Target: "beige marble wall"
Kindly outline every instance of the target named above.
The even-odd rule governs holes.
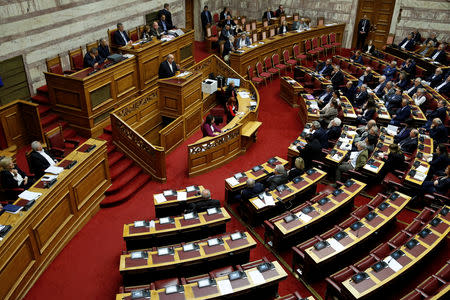
[[[107,36],[107,28],[112,29],[116,27],[117,22],[122,22],[126,29],[132,28],[145,23],[145,14],[161,9],[164,2],[170,3],[174,23],[181,27],[185,25],[184,0],[167,0],[163,1],[149,0],[35,0],[33,1],[0,1],[0,61],[18,55],[22,55],[27,69],[28,79],[32,93],[38,87],[46,83],[43,74],[46,70],[45,59],[61,55],[64,68],[68,70],[69,66],[67,51],[81,46],[85,51],[86,44]]]

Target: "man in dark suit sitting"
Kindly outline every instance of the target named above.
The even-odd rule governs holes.
[[[430,87],[434,88],[440,83],[441,83],[444,77],[443,72],[441,68],[436,68],[435,73],[427,78],[426,82]]]
[[[167,57],[167,59],[160,64],[159,71],[159,78],[166,78],[174,76],[179,69],[179,65],[177,65],[174,61],[174,56],[171,54],[170,53]]]
[[[409,119],[405,121],[406,125],[398,134],[394,136],[394,143],[397,144],[398,144],[405,139],[409,137],[410,133],[414,126],[413,121],[412,119]]]
[[[270,19],[274,17],[275,17],[275,15],[273,11],[272,12],[270,8],[267,8],[267,11],[265,11],[262,17],[262,19],[267,19],[270,25],[271,20],[270,22]]]
[[[40,142],[35,140],[31,145],[32,151],[30,154],[28,159],[30,172],[35,174],[35,178],[40,178],[45,174],[45,170],[49,167],[55,165],[56,161],[52,158],[48,152],[44,150]]]
[[[161,17],[158,23],[159,28],[161,28],[162,32],[165,34],[167,34],[169,30],[173,29],[166,20],[166,16],[165,15],[161,15]]]
[[[308,169],[312,167],[312,161],[315,160],[320,160],[322,155],[322,146],[319,140],[313,137],[313,135],[309,134],[305,137],[306,142],[307,142],[305,146],[302,148],[298,145],[297,149],[299,152],[299,156],[303,158],[305,164],[305,168]]]
[[[165,16],[165,20],[170,28],[171,29],[176,27],[174,26],[173,25],[171,12],[169,10],[169,4],[165,3],[164,6],[164,8],[158,12],[158,20],[161,20],[161,16],[163,15]]]
[[[414,41],[411,34],[408,34],[407,38],[404,39],[398,46],[399,48],[404,50],[413,51],[414,49]]]
[[[384,96],[385,106],[391,115],[395,109],[399,108],[401,106],[402,98],[402,91],[400,88],[396,88],[395,91],[395,93],[391,95],[386,95]]]
[[[428,121],[427,121],[423,127],[424,129],[428,130],[432,127],[431,126],[433,119],[438,118],[444,123],[446,119],[447,113],[447,104],[446,100],[443,99],[438,102],[437,109],[436,109],[429,113],[426,117]]]
[[[113,37],[114,44],[118,45],[119,46],[124,46],[131,42],[131,41],[127,34],[124,30],[124,27],[122,23],[118,23],[117,26],[117,28],[118,30],[114,32]]]
[[[443,43],[441,43],[438,48],[438,49],[433,52],[430,56],[431,59],[442,64],[445,64],[446,62],[446,57],[445,46],[447,46]]]
[[[387,83],[386,81],[386,77],[383,75],[379,77],[379,83],[373,90],[373,91],[377,96],[378,98],[382,98],[384,95],[384,89]]]
[[[414,129],[412,130],[411,131],[409,137],[405,139],[399,143],[400,148],[403,152],[412,153],[417,149],[418,143],[418,134],[419,134],[418,130]]]
[[[450,92],[450,75],[448,75],[445,81],[442,82],[438,84],[434,89],[442,95],[448,96]]]
[[[363,84],[367,84],[367,85],[373,81],[373,76],[371,67],[367,67],[364,72],[359,78],[358,83],[358,87],[359,87]]]
[[[317,72],[323,76],[330,76],[333,70],[332,61],[331,59],[328,59],[324,62],[322,62],[317,65],[316,72]]]
[[[202,199],[203,200],[191,203],[190,203],[186,205],[185,213],[194,212],[203,212],[210,208],[220,208],[220,201],[218,200],[211,199],[211,194],[209,190],[205,189],[201,191]]]
[[[154,21],[150,30],[150,35],[155,37],[159,40],[163,37],[165,37],[164,33],[160,27],[159,26],[158,22]]]
[[[404,91],[411,97],[416,93],[419,88],[423,88],[421,81],[422,81],[420,77],[417,77],[414,81],[413,86],[411,86],[408,90]]]
[[[233,28],[237,25],[236,24],[231,17],[231,15],[227,15],[225,20],[223,21],[222,26],[225,27],[225,25],[229,25],[232,29]]]
[[[270,176],[267,180],[265,185],[266,189],[271,190],[275,189],[278,185],[284,184],[288,182],[288,178],[287,173],[283,165],[276,165],[275,169],[274,170],[274,175]]]
[[[353,102],[354,106],[358,107],[362,107],[367,100],[368,100],[369,96],[368,91],[367,93],[367,88],[366,84],[363,84],[360,89],[360,92],[355,95],[355,98]]]
[[[333,87],[335,90],[339,89],[339,86],[343,84],[344,80],[344,76],[340,68],[340,66],[336,65],[332,68],[334,68],[330,76],[331,76],[330,80],[331,80]]]
[[[98,52],[100,57],[104,60],[106,60],[109,55],[110,57],[110,50],[108,45],[106,39],[102,38],[100,41],[100,44],[98,48]]]
[[[411,106],[410,108],[408,99],[402,99],[401,106],[403,106],[399,109],[398,110],[396,114],[392,116],[392,121],[391,119],[390,124],[397,126],[404,122],[410,117],[411,113]]]
[[[364,64],[363,59],[361,55],[361,51],[359,50],[358,49],[355,53],[355,55],[351,56],[350,60],[355,63],[362,64]]]
[[[325,91],[317,97],[317,100],[320,107],[322,107],[327,104],[330,100],[332,96],[333,91],[333,87],[330,85],[328,85]]]
[[[327,136],[328,140],[336,140],[340,137],[342,128],[341,127],[341,121],[340,119],[336,117],[328,124],[327,132]]]
[[[355,86],[352,81],[348,81],[345,87],[341,89],[342,95],[346,97],[349,101],[353,103],[354,102],[357,88],[356,84]]]
[[[249,178],[246,183],[247,187],[241,191],[240,197],[241,201],[247,201],[250,199],[263,192],[265,188],[263,184],[258,182],[255,182],[255,180],[251,178]]]
[[[103,62],[103,60],[98,54],[98,49],[96,48],[92,48],[85,54],[84,59],[84,67],[86,68],[90,67],[95,68],[97,68],[99,64]]]
[[[315,130],[312,137],[318,139],[320,143],[323,148],[327,148],[328,146],[328,138],[327,133],[325,129],[321,127],[320,123],[318,121],[314,121],[312,125],[312,129]]]
[[[447,129],[443,123],[440,118],[437,118],[433,119],[432,124],[430,128],[429,135],[433,140],[435,144],[447,143],[448,139]]]

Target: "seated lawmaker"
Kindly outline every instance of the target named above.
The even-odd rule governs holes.
[[[358,93],[357,92],[353,101],[352,101],[349,99],[355,107],[361,107],[369,98],[369,94],[367,91],[367,86],[368,85],[364,84],[362,86],[361,84],[360,90]]]
[[[32,179],[28,178],[24,172],[20,168],[15,165],[10,157],[4,157],[0,162],[0,166],[2,169],[0,173],[0,178],[1,186],[6,190],[18,188],[28,189],[33,183]],[[10,196],[14,196],[15,193],[11,193],[8,197]],[[16,194],[13,199],[17,197]]]
[[[359,50],[357,50],[354,55],[350,57],[351,62],[357,63],[360,64],[364,64],[363,59],[361,53],[361,51]]]
[[[100,44],[98,48],[98,52],[100,57],[104,60],[106,60],[110,54],[110,50],[107,42],[106,39],[103,38],[100,40]]]
[[[270,176],[266,181],[266,182],[265,186],[267,190],[272,190],[276,188],[276,187],[280,185],[285,184],[288,182],[288,178],[287,173],[283,165],[279,164],[280,165],[276,165],[274,171],[274,175]]]
[[[422,185],[422,191],[425,193],[443,193],[443,194],[447,193],[450,188],[450,165],[447,165],[447,166],[445,170],[445,175],[438,178],[439,179],[428,181],[424,181]]]
[[[431,87],[434,88],[443,81],[444,77],[444,76],[443,72],[441,68],[436,68],[434,74],[428,77],[425,82],[427,84]]]
[[[316,68],[316,72],[323,76],[330,76],[333,70],[332,61],[331,59],[327,59],[327,60],[318,64]]]
[[[410,51],[414,50],[414,46],[415,46],[412,34],[408,34],[407,38],[406,38],[400,43],[399,43],[398,47],[401,49]]]
[[[383,75],[379,77],[379,83],[373,90],[373,91],[377,96],[378,98],[382,98],[384,95],[384,89],[387,83],[386,81],[386,77]]]
[[[403,98],[401,89],[397,87],[395,90],[394,94],[390,95],[386,95],[382,98],[385,102],[385,106],[388,111],[391,115],[399,108],[401,107],[402,100]]]
[[[152,24],[152,28],[150,30],[150,35],[157,38],[159,41],[162,38],[166,37],[165,33],[163,31],[159,26],[159,25],[155,20]]]
[[[236,43],[236,48],[240,49],[241,48],[251,45],[251,43],[249,37],[244,33],[242,33]]]
[[[423,88],[422,83],[421,85],[422,79],[419,77],[417,77],[414,81],[412,86],[407,90],[405,92],[411,97],[416,93],[417,89],[422,88]]]
[[[230,59],[230,52],[234,51],[234,36],[232,35],[230,35],[226,41],[225,41],[223,50],[222,55],[223,60],[228,63]]]
[[[385,154],[381,153],[378,155],[385,163],[383,167],[383,174],[386,174],[394,170],[400,170],[404,167],[405,157],[398,144],[394,143],[389,145],[389,154]]]
[[[403,90],[405,90],[410,85],[410,81],[406,72],[403,71],[399,73],[399,77],[397,81],[395,83],[397,87]]]
[[[433,41],[429,41],[428,43],[424,43],[424,45],[417,50],[415,52],[420,55],[424,57],[428,57],[435,49],[435,46]]]
[[[445,81],[442,82],[438,84],[435,88],[436,91],[442,95],[447,96],[447,98],[450,94],[450,75],[448,75]]]
[[[410,133],[409,137],[403,140],[399,143],[400,148],[403,152],[412,153],[417,149],[418,143],[418,135],[419,133],[417,129],[412,129],[410,132]]]
[[[436,36],[437,36],[435,32],[432,32],[428,38],[424,41],[424,44],[429,44],[427,43],[432,42],[432,46],[435,47],[438,45],[438,41]]]
[[[247,187],[242,190],[241,191],[240,197],[241,201],[247,201],[252,198],[263,192],[265,188],[263,184],[259,182],[254,182],[256,181],[252,178],[248,178],[246,182]]]
[[[341,120],[337,117],[336,117],[329,123],[326,131],[328,140],[336,140],[340,137],[342,128],[341,127]]]
[[[288,172],[288,180],[290,181],[297,177],[302,175],[305,171],[305,164],[304,160],[300,157],[298,157],[295,159],[294,168],[291,168]]]
[[[314,131],[312,137],[318,140],[323,148],[327,148],[328,146],[328,140],[327,133],[325,129],[321,127],[321,125],[319,121],[313,121],[312,124],[311,131]]]
[[[262,19],[267,19],[269,23],[269,26],[271,21],[270,19],[274,17],[275,17],[275,13],[269,8],[267,8],[267,9],[263,14]]]
[[[408,119],[405,121],[406,125],[398,134],[394,136],[394,143],[398,144],[402,141],[410,136],[410,133],[413,128],[414,128],[414,124],[413,119]]]
[[[360,141],[356,143],[356,151],[352,151],[350,154],[348,159],[340,164],[336,169],[335,178],[336,182],[341,180],[341,174],[344,172],[351,170],[356,170],[363,167],[366,163],[368,159],[368,154],[367,145],[364,141]]]
[[[277,32],[278,30],[278,34],[286,34],[288,31],[287,21],[285,20],[280,24],[282,25],[278,28]]]
[[[421,106],[426,102],[425,91],[423,88],[418,88],[416,92],[412,97],[412,99],[417,106]]]
[[[202,129],[203,137],[207,136],[211,136],[212,137],[217,136],[220,132],[221,134],[221,130],[219,128],[218,129],[214,123],[215,119],[213,118],[215,117],[210,114],[206,117],[204,124],[203,122]]]
[[[434,143],[436,144],[447,143],[448,139],[447,129],[440,118],[434,118],[431,125],[429,132],[429,136],[432,138]]]
[[[364,72],[359,78],[358,81],[358,87],[359,87],[363,84],[370,84],[373,80],[373,75],[371,67],[367,67]]]
[[[325,127],[327,127],[331,120],[337,117],[339,108],[340,108],[340,105],[336,99],[332,99],[331,101],[320,110],[320,120]]]
[[[447,57],[445,50],[446,45],[443,43],[441,43],[438,47],[430,56],[430,57],[433,61],[438,62],[442,64],[445,64],[446,62],[446,55]]]
[[[86,53],[84,57],[84,67],[87,68],[91,67],[93,68],[97,68],[99,64],[103,63],[103,59],[99,56],[98,49],[94,47],[89,50],[90,51]]]
[[[373,42],[372,40],[368,40],[370,41],[362,48],[362,52],[368,54],[372,55],[373,54],[375,50],[375,45],[374,47]]]
[[[161,15],[160,19],[158,23],[158,25],[161,29],[164,34],[167,34],[169,30],[173,29],[174,27],[167,23],[169,22],[166,21],[166,17],[165,15]]]
[[[431,157],[431,161],[429,163],[430,167],[429,171],[427,175],[428,178],[432,178],[434,175],[441,176],[445,174],[445,170],[446,166],[450,164],[450,158],[445,144],[440,144],[436,147],[436,151],[434,154],[430,154],[428,155],[424,154],[424,156]]]
[[[232,30],[231,26],[227,24],[228,25],[225,25],[221,32],[219,39],[221,40],[225,40],[225,41],[229,39],[229,37],[234,36],[234,30]]]
[[[391,120],[390,123],[392,125],[398,126],[409,118],[411,114],[411,108],[407,99],[402,99],[401,108],[397,110],[397,113],[393,115]]]
[[[150,40],[152,35],[151,32],[150,26],[149,25],[145,25],[142,31],[140,38],[143,40]]]
[[[407,58],[398,69],[402,72],[406,72],[408,80],[409,79],[414,78],[416,75],[416,66],[415,62],[411,58]]]
[[[341,89],[342,95],[346,97],[351,103],[354,103],[355,97],[357,90],[357,86],[353,84],[353,82],[348,80],[345,87]]]
[[[371,95],[369,99],[363,106],[361,109],[362,114],[357,117],[356,122],[359,126],[359,124],[366,125],[369,120],[373,119],[377,109],[375,101],[372,95]]]
[[[42,145],[39,141],[35,141],[31,143],[32,152],[30,154],[28,159],[30,172],[34,174],[36,178],[40,178],[45,174],[45,170],[49,167],[54,165],[57,161],[51,157],[49,153],[43,149]]]
[[[306,142],[305,146],[302,148],[298,145],[297,149],[299,152],[299,156],[303,158],[305,164],[305,168],[307,168],[308,169],[312,167],[312,161],[315,160],[320,160],[322,156],[322,146],[320,142],[317,138],[314,138],[312,134],[308,134],[305,138]]]
[[[126,32],[122,23],[118,23],[117,26],[117,31],[114,32],[113,37],[114,44],[118,45],[119,46],[124,46],[130,43],[131,43],[131,41]]]
[[[339,65],[335,65],[331,74],[330,73],[331,78],[330,79],[332,83],[333,88],[336,90],[340,87],[339,86],[343,84],[344,82],[345,77],[344,76]]]
[[[235,97],[230,97],[227,102],[226,108],[227,122],[228,123],[235,117],[237,112],[238,112],[238,106]]]
[[[179,65],[175,63],[173,54],[169,54],[166,59],[166,60],[161,63],[159,69],[159,78],[163,79],[164,78],[168,78],[174,76],[175,76],[176,72],[180,69]]]
[[[310,28],[309,26],[305,20],[305,18],[301,18],[299,22],[299,25],[298,30],[309,30]]]
[[[189,203],[186,205],[185,213],[194,212],[203,212],[211,208],[216,208],[220,209],[220,202],[219,200],[211,199],[211,195],[210,190],[206,189],[205,189],[201,191],[202,200],[198,201]]]
[[[415,44],[420,44],[422,42],[422,38],[420,33],[419,33],[417,28],[416,28],[411,32],[413,39],[413,40]]]
[[[397,70],[397,63],[394,59],[383,71],[383,75],[386,77],[386,81],[392,81],[396,74]]]
[[[324,106],[329,102],[332,97],[333,91],[333,87],[332,85],[328,85],[323,93],[319,95],[316,99],[320,108]]]
[[[447,114],[447,100],[443,99],[439,101],[437,105],[437,109],[436,109],[431,112],[426,116],[427,120],[427,121],[423,127],[424,129],[429,130],[432,124],[433,119],[438,118],[443,122],[445,122]]]

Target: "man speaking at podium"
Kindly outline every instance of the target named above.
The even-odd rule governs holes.
[[[179,69],[179,65],[177,65],[174,61],[174,56],[171,54],[170,53],[167,57],[167,59],[160,64],[159,71],[159,77],[160,79],[167,78],[174,76]]]

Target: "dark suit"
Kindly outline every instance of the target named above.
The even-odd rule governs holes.
[[[373,109],[368,109],[364,111],[364,113],[360,116],[357,117],[357,121],[361,124],[367,124],[367,122],[373,118],[375,114],[376,110],[375,108],[371,108]]]
[[[360,64],[364,64],[363,60],[361,55],[357,57],[356,55],[353,55],[351,58],[354,62]]]
[[[392,111],[393,109],[398,108],[401,106],[402,99],[402,95],[393,94],[393,95],[386,96],[385,102],[386,106],[386,108],[388,111]]]
[[[405,158],[403,153],[392,153],[392,152],[388,154],[388,157],[385,162],[383,169],[384,174],[394,170],[400,170],[403,168],[404,164],[404,160]]]
[[[417,137],[413,138],[409,137],[399,143],[400,148],[403,152],[412,153],[417,149],[418,143],[418,139]]]
[[[332,74],[330,79],[332,83],[334,89],[338,89],[340,85],[342,85],[344,82],[344,76],[341,70],[338,71],[338,72],[333,75]]]
[[[316,70],[318,73],[324,76],[330,76],[332,71],[333,71],[333,68],[331,64],[329,65],[326,64],[326,62],[322,62],[318,64]]]
[[[166,21],[163,22],[161,19],[158,23],[159,27],[162,31],[162,32],[167,33],[167,31],[173,29],[173,28],[169,26],[168,22]]]
[[[234,34],[233,30],[230,27],[230,30],[226,30],[226,28],[223,28],[221,32],[220,39],[221,40],[228,40],[229,35],[230,36],[233,36]]]
[[[412,128],[406,127],[402,129],[398,134],[394,136],[394,143],[398,144],[405,139],[409,137],[411,129]]]
[[[342,130],[340,126],[333,126],[327,129],[327,136],[328,140],[335,140],[339,138],[341,134],[341,130]]]
[[[417,34],[412,33],[413,37],[412,40],[415,42],[413,43],[420,44],[421,42],[421,35],[418,31]]]
[[[363,48],[362,50],[364,54],[365,53],[368,51],[369,46],[367,43]],[[371,53],[372,55],[375,50],[375,46],[373,45],[372,45],[369,51],[370,55]]]
[[[84,62],[84,67],[86,68],[90,67],[94,67],[95,63],[99,63],[99,64],[103,62],[103,59],[98,55],[94,58],[91,56],[89,52],[85,54],[83,62]]]
[[[280,34],[287,33],[288,31],[288,27],[283,25],[279,27],[278,30],[278,34]]]
[[[228,12],[226,14],[223,10],[220,14],[220,20],[225,20],[227,15],[231,15],[230,16],[232,15]]]
[[[450,158],[449,158],[448,154],[443,154],[439,155],[437,153],[433,154],[432,162],[429,162],[430,166],[430,170],[428,174],[430,178],[435,175],[443,175],[447,166],[450,162]]]
[[[444,193],[442,194],[448,193],[448,191],[450,187],[450,178],[446,176],[443,176],[438,179],[437,178],[438,182],[437,186],[434,185],[434,180],[426,181],[423,182],[422,187],[422,192],[427,193],[436,193],[434,192],[440,193]]]
[[[237,96],[237,92],[236,87],[229,86],[231,85],[227,86],[225,93],[225,95],[227,99],[231,97],[232,96],[236,97]]]
[[[425,81],[430,82],[430,87],[434,88],[440,84],[442,82],[443,78],[443,74],[438,74],[440,75],[433,74],[435,75],[432,75]]]
[[[1,184],[4,189],[8,189],[21,188],[27,189],[32,183],[30,179],[30,177],[27,184],[28,185],[24,185],[24,182],[19,186],[17,181],[14,178],[10,171],[6,170],[2,170],[0,173],[0,178]],[[14,166],[14,167],[20,175],[25,179],[26,175],[18,166]]]
[[[423,88],[422,84],[417,85],[419,86],[414,86],[414,87],[408,94],[411,98],[417,91],[417,89],[422,88]]]
[[[361,92],[356,94],[353,102],[355,106],[360,107],[368,100],[369,96],[368,92],[367,91],[363,91]]]
[[[436,90],[442,95],[448,95],[450,91],[450,82],[446,82],[446,84],[439,89],[437,89],[442,83],[443,82],[439,83],[436,87]]]
[[[375,86],[375,90],[378,86],[379,87],[375,94],[376,94],[378,98],[382,98],[384,95],[384,89],[387,83],[387,81],[385,81],[381,84],[378,84],[376,88]]]
[[[170,28],[170,29],[174,28],[172,21],[172,19],[171,12],[165,9],[163,9],[158,12],[158,20],[160,20],[162,15],[165,15],[165,20]]]
[[[384,69],[383,75],[385,75],[386,79],[386,81],[392,81],[397,71],[398,70],[394,67],[388,66]]]
[[[236,26],[236,23],[231,19],[229,20],[225,19],[224,21],[223,19],[222,26],[225,27],[225,25],[230,25],[231,27]]]
[[[251,188],[249,187],[246,188],[241,191],[241,199],[242,201],[246,201],[250,199],[263,192],[265,188],[263,184],[258,182],[256,182],[254,187]]]
[[[410,117],[411,113],[411,107],[408,105],[406,105],[398,110],[395,117],[391,120],[390,124],[396,125],[396,126],[400,125],[400,123],[404,122]]]
[[[315,160],[320,160],[322,155],[322,146],[320,142],[317,138],[313,138],[313,140],[305,145],[304,148],[302,148],[298,147],[299,152],[299,156],[303,158],[305,165],[305,169],[308,169],[312,167],[312,161]]]
[[[288,182],[288,176],[284,174],[277,174],[271,176],[267,179],[266,184],[265,186],[270,190],[272,190],[276,188],[278,186],[282,184],[284,184]]]
[[[36,151],[32,151],[29,156],[29,160],[28,158],[30,172],[34,174],[35,178],[39,178],[43,176],[45,174],[45,170],[50,166],[50,164],[40,153]],[[51,156],[48,152],[44,150],[47,155]]]
[[[161,29],[161,28],[156,29],[152,27],[150,29],[150,34],[151,36],[155,36],[158,40],[162,38],[163,33]]]
[[[446,52],[444,51],[435,50],[430,56],[430,58],[433,58],[436,54],[437,53],[439,52],[438,56],[433,60],[442,64],[445,64],[446,58]]]
[[[276,13],[276,17],[278,17],[278,19],[281,15],[285,14],[284,10],[277,9],[275,13]]]
[[[437,144],[443,143],[447,143],[448,138],[447,131],[447,130],[444,124],[442,124],[436,127],[432,128],[431,128],[429,134],[432,139],[433,137],[434,142]]]
[[[365,41],[367,37],[370,30],[370,21],[366,19],[361,19],[358,24],[357,47],[358,49],[362,47],[365,43]]]
[[[436,118],[442,119],[441,120],[444,124],[446,119],[447,114],[447,110],[445,107],[441,107],[434,110],[429,114],[427,116],[427,120],[428,120],[423,127],[428,130],[430,129],[432,122],[432,121],[435,117]]]
[[[290,169],[288,173],[288,180],[290,181],[297,177],[302,175],[303,173],[304,175],[304,170],[301,170],[294,167],[295,168]]]
[[[405,78],[405,79],[397,81],[397,86],[403,90],[405,90],[408,86],[409,84],[409,80]]]
[[[231,40],[226,40],[225,44],[224,45],[223,54],[222,52],[222,57],[224,57],[230,53],[233,49],[232,44],[230,41]]]
[[[262,17],[262,19],[268,19],[270,23],[270,18],[275,17],[275,16],[274,12],[270,11],[265,11]],[[269,17],[268,15],[269,13]]]
[[[114,44],[121,46],[125,46],[130,40],[130,39],[125,31],[122,32],[125,38],[125,41],[121,34],[119,30],[118,30],[114,32],[113,36]]]
[[[323,97],[322,101],[325,103],[323,105],[327,104],[330,100],[332,96],[332,93],[325,90],[322,94],[319,95],[318,99],[321,99]]]
[[[166,60],[160,64],[159,71],[159,78],[166,78],[174,76],[176,72],[178,69],[174,60],[172,63],[172,71],[169,66],[169,62]]]
[[[207,25],[212,23],[212,16],[209,10],[205,11],[202,11],[201,16],[201,20],[204,31]]]
[[[353,103],[355,99],[356,91],[356,87],[357,86],[353,85],[349,88],[345,87],[342,89],[342,93],[349,101]]]
[[[316,138],[320,143],[323,148],[327,148],[328,146],[328,139],[326,130],[324,128],[320,128],[314,131],[313,138]]]
[[[404,46],[405,49],[409,51],[415,50],[414,49],[414,43],[413,39],[409,40],[406,38],[400,43],[399,43],[398,47],[401,48]]]
[[[424,45],[426,45],[430,42],[428,41],[432,41],[434,42],[434,46],[437,46],[438,42],[437,38],[433,38],[433,39],[430,37],[426,39],[424,43]]]
[[[411,62],[407,67],[406,63],[403,63],[401,68],[402,70],[403,71],[407,73],[408,77],[408,79],[415,77],[416,71],[416,64],[413,62]]]
[[[98,48],[98,52],[99,56],[105,60],[109,55],[110,57],[110,50],[108,46],[107,45],[105,46],[100,45]]]

